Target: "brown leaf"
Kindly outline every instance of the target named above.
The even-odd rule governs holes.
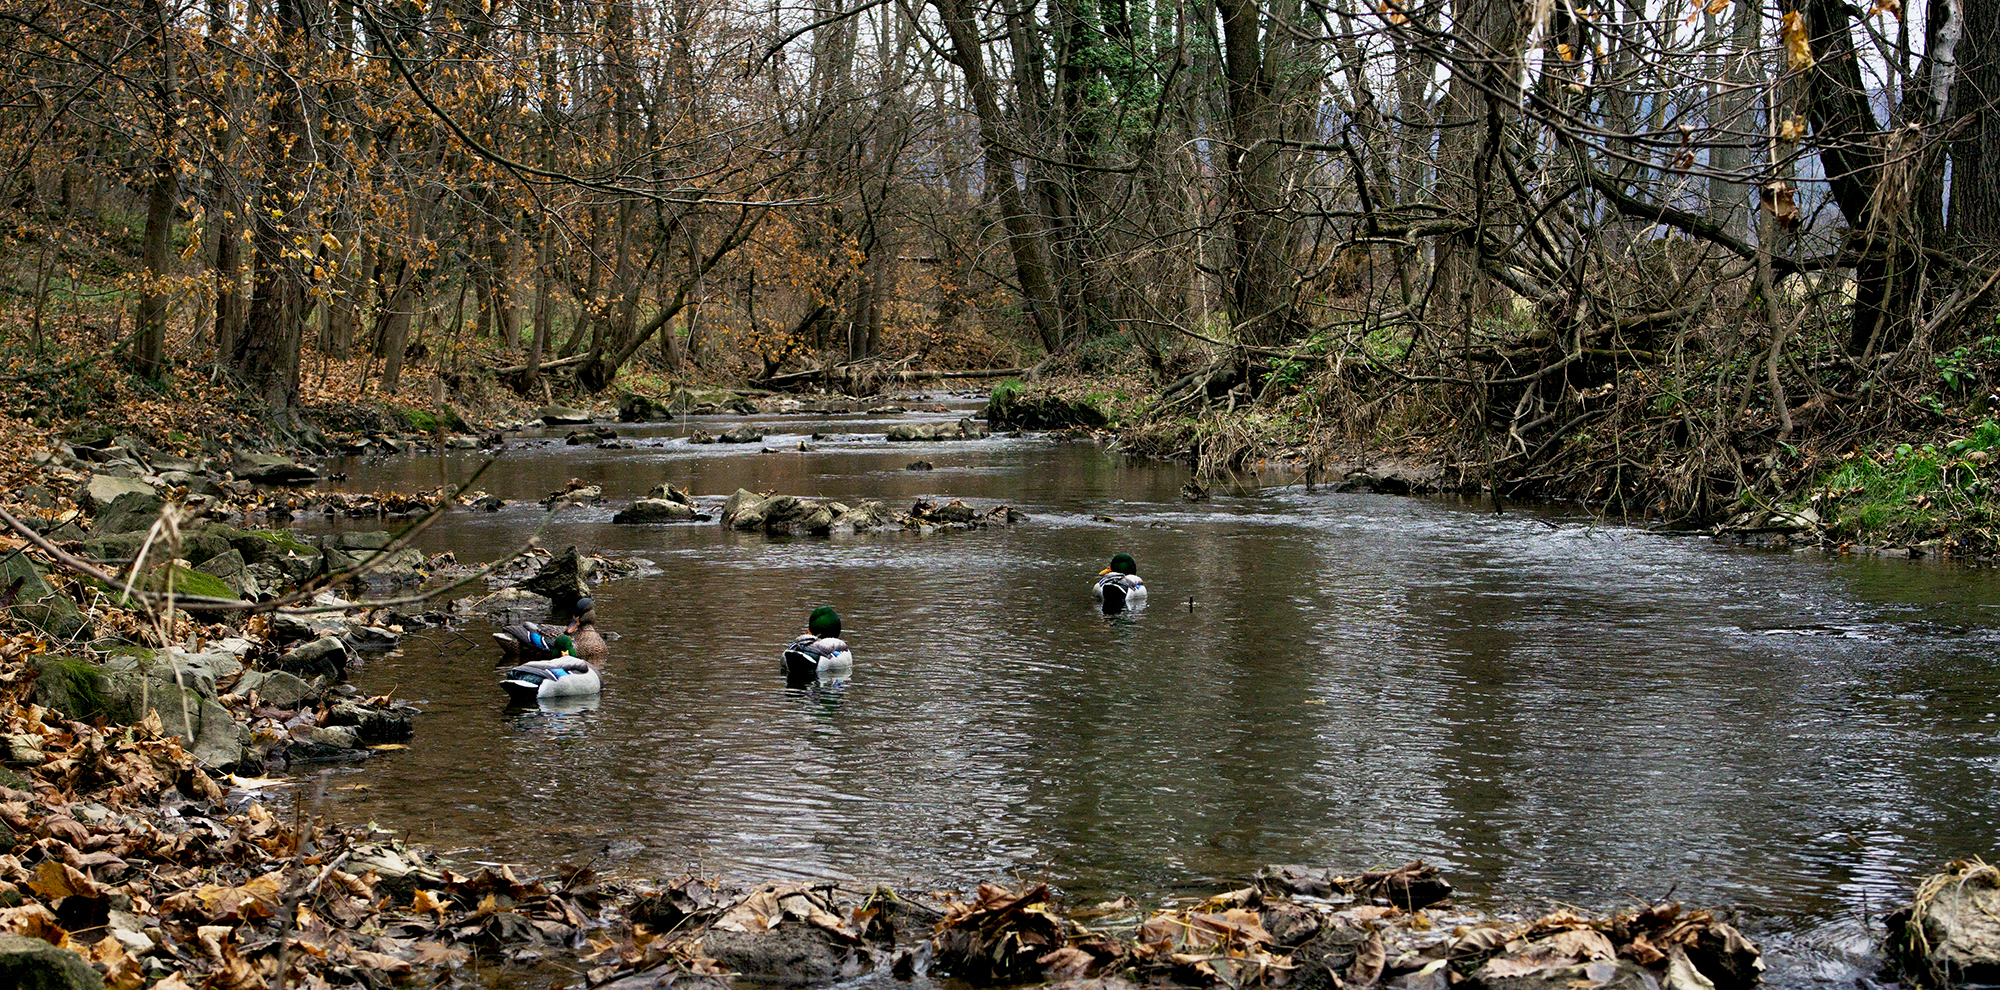
[[[139,959],[129,954],[115,937],[107,936],[91,946],[88,958],[103,971],[105,984],[111,990],[135,990],[144,985],[146,973]]]
[[[0,932],[43,939],[59,946],[66,942],[66,932],[60,926],[53,912],[42,904],[30,903],[14,908],[0,909]]]
[[[448,967],[455,968],[469,961],[471,954],[467,949],[433,941],[420,941],[413,946],[413,961],[416,965],[428,967]]]
[[[1804,15],[1798,11],[1784,13],[1781,23],[1781,37],[1785,47],[1790,68],[1797,70],[1811,68],[1816,62],[1810,47],[1807,24]]]
[[[102,896],[97,886],[87,875],[67,864],[46,859],[36,867],[37,879],[28,884],[29,888],[46,899],[52,900],[72,896],[80,896],[93,899]]]
[[[255,878],[238,887],[206,886],[195,892],[207,917],[212,920],[247,920],[270,917],[275,914],[283,885],[278,873],[274,872]]]
[[[1352,986],[1363,987],[1373,985],[1380,979],[1387,964],[1386,948],[1379,934],[1371,934],[1368,941],[1360,948],[1348,970],[1345,982]]]
[[[1090,953],[1074,946],[1065,946],[1038,958],[1037,962],[1044,967],[1046,979],[1052,982],[1085,978],[1095,959]]]
[[[361,968],[394,975],[407,974],[413,969],[409,962],[386,954],[362,949],[350,948],[345,951],[349,962]]]
[[[418,890],[414,896],[411,911],[418,914],[435,913],[441,924],[449,908],[448,903],[435,892],[427,890]]]

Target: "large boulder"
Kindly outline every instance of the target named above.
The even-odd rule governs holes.
[[[92,474],[74,495],[75,501],[94,513],[101,512],[110,506],[121,496],[128,494],[141,494],[157,496],[158,492],[152,485],[134,478],[116,476],[108,474]]]
[[[695,521],[700,515],[692,504],[658,498],[640,498],[626,509],[619,511],[612,519],[613,523],[647,523]]]
[[[339,636],[325,635],[296,647],[280,656],[274,665],[276,669],[286,671],[306,680],[322,677],[334,682],[344,677],[349,658],[349,648]]]
[[[119,495],[101,510],[93,520],[93,531],[100,533],[119,533],[148,529],[158,517],[165,502],[158,494],[150,491],[128,491]]]
[[[737,530],[823,535],[836,530],[851,532],[876,528],[890,521],[892,515],[879,501],[867,500],[853,506],[837,501],[782,495],[759,494],[740,489],[724,503],[721,518],[725,525]]]
[[[294,485],[309,484],[318,480],[320,475],[317,469],[285,456],[245,451],[239,451],[231,470],[237,478],[258,484],[275,485]]]
[[[302,583],[319,572],[325,561],[321,550],[285,532],[265,530],[248,530],[226,525],[215,525],[207,529],[242,555],[247,565],[267,587],[276,583]],[[276,582],[264,580],[268,576],[275,576]],[[268,567],[268,571],[256,569],[260,566]]]
[[[635,393],[627,393],[620,396],[618,417],[620,422],[650,422],[669,421],[675,418],[667,402],[660,399]]]
[[[12,934],[0,934],[0,985],[21,990],[105,990],[103,978],[79,953],[58,947],[41,939]]]
[[[569,425],[582,425],[594,422],[594,417],[587,411],[571,407],[556,405],[550,405],[541,408],[538,413],[541,422],[546,426]]]
[[[292,710],[320,694],[320,690],[293,674],[283,671],[267,671],[253,670],[245,673],[232,688],[233,693],[246,696],[254,692],[261,701],[276,708]]]
[[[233,549],[208,559],[197,565],[197,570],[215,577],[225,583],[239,598],[255,600],[262,596],[262,587],[250,571],[240,552]]]
[[[231,683],[245,671],[244,664],[237,656],[219,651],[188,654],[175,647],[167,657],[123,655],[110,657],[102,665],[104,670],[114,673],[133,673],[151,678],[161,683],[176,683],[212,700],[219,695],[219,685]]]
[[[556,555],[533,576],[519,585],[521,589],[551,599],[556,610],[566,619],[570,608],[579,598],[590,597],[587,582],[589,568],[575,546],[571,546]]]
[[[144,657],[124,669],[115,670],[71,657],[49,656],[35,663],[34,701],[73,719],[84,720],[100,716],[114,724],[132,724],[144,719],[148,711],[156,711],[166,734],[182,737],[182,747],[204,765],[221,770],[239,765],[250,735],[227,708],[187,684],[185,675],[177,684],[172,664]]]
[[[954,423],[915,424],[911,423],[898,424],[887,431],[886,440],[893,442],[979,439],[990,436],[990,430],[966,418]]]
[[[53,639],[66,641],[86,635],[91,623],[80,611],[72,598],[49,583],[42,568],[23,553],[0,553],[0,607],[19,620],[39,629]]]
[[[360,578],[369,584],[408,585],[421,583],[427,575],[425,555],[420,550],[409,547],[389,553],[385,560],[375,560],[393,541],[393,535],[385,531],[342,533],[329,538],[323,552],[326,572],[331,574],[372,564],[372,568]]]
[[[718,440],[723,443],[737,444],[761,442],[765,435],[761,429],[749,424],[743,424],[732,428],[719,435]]]
[[[1438,491],[1444,484],[1442,463],[1393,458],[1376,462],[1366,467],[1349,470],[1335,486],[1337,490],[1403,495]]]

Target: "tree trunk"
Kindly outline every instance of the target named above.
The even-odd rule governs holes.
[[[305,48],[307,17],[306,0],[276,0],[277,45],[272,55],[277,84],[267,98],[271,107],[267,127],[263,190],[252,220],[254,259],[250,306],[242,336],[236,343],[233,364],[260,394],[268,410],[290,421],[297,397],[306,295],[305,275],[287,255],[293,246],[293,238],[307,229],[311,211],[297,201],[298,180],[311,172],[312,146],[306,141],[304,107],[294,82]]]
[[[129,356],[134,373],[146,378],[157,378],[163,373],[168,291],[169,242],[179,182],[178,156],[176,150],[178,85],[165,5],[159,0],[145,0],[157,62],[154,81],[155,127],[151,182],[148,191],[146,221],[142,237],[144,278],[136,316],[135,338]]]
[[[1064,341],[1039,222],[1027,212],[1016,176],[1015,165],[1001,138],[1001,113],[996,89],[985,67],[978,29],[964,0],[932,0],[940,15],[952,44],[952,58],[959,66],[973,101],[984,158],[987,187],[996,192],[1015,266],[1015,271],[1029,320],[1046,349],[1052,353],[1061,349]]]

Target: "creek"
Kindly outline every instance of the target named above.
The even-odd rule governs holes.
[[[324,809],[336,821],[376,824],[463,858],[544,864],[591,860],[616,873],[670,878],[691,869],[748,880],[810,878],[964,891],[981,881],[1048,880],[1077,905],[1127,892],[1145,899],[1221,891],[1274,862],[1358,870],[1426,858],[1479,904],[1616,906],[1664,898],[1738,909],[1782,987],[1852,982],[1877,919],[1934,866],[1997,848],[2000,755],[2000,574],[1990,567],[1754,549],[1606,523],[1580,511],[1310,490],[1271,474],[1185,501],[1185,469],[1045,436],[886,444],[890,422],[948,420],[966,412],[963,398],[949,414],[705,417],[617,429],[634,450],[564,445],[560,429],[516,434],[479,486],[519,502],[495,513],[453,511],[422,537],[421,547],[477,564],[511,551],[544,523],[538,500],[573,478],[604,486],[606,505],[562,510],[540,542],[645,560],[646,573],[597,588],[600,628],[616,636],[601,699],[574,711],[508,710],[498,685],[488,626],[412,631],[396,654],[365,658],[352,675],[361,688],[414,700],[425,711],[411,746],[329,776]],[[614,526],[613,511],[664,480],[689,489],[710,509],[736,488],[910,503],[918,497],[1013,505],[1027,520],[979,531],[778,538],[706,524]],[[777,655],[820,603],[841,612],[857,671],[839,690],[787,690]],[[484,455],[333,462],[347,491],[416,490],[466,478]],[[1151,591],[1148,607],[1107,618],[1087,594],[1097,571],[1116,551],[1134,554]],[[768,430],[764,444],[692,446],[690,428],[717,433],[742,421]],[[313,517],[300,526],[380,528]]]

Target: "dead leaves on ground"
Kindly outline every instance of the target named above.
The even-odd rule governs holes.
[[[74,951],[101,973],[111,990],[250,990],[281,986],[309,988],[374,987],[424,971],[452,970],[469,962],[474,946],[510,958],[570,952],[603,911],[595,878],[586,870],[563,870],[558,881],[519,878],[507,867],[464,876],[447,870],[414,870],[423,854],[371,843],[300,820],[286,820],[256,802],[228,812],[225,789],[197,765],[153,715],[133,726],[108,728],[69,720],[0,692],[0,731],[8,760],[26,773],[30,791],[0,787],[0,904],[0,931],[37,938]],[[434,882],[401,894],[391,888],[411,877]]]

